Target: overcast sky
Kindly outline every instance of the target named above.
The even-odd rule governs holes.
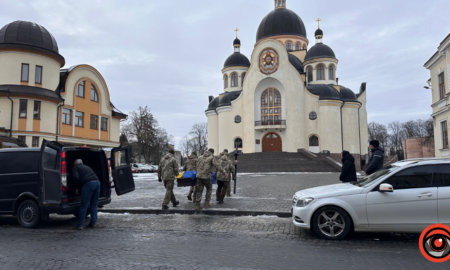
[[[207,107],[209,95],[217,95],[223,91],[221,70],[226,59],[233,51],[232,43],[235,37],[234,28],[240,28],[239,37],[242,43],[241,50],[249,59],[255,43],[257,29],[264,16],[273,10],[273,0],[210,0],[206,1],[170,0],[130,0],[126,1],[104,0],[83,0],[71,1],[49,0],[0,0],[0,26],[16,20],[32,21],[42,25],[53,34],[58,43],[60,53],[66,58],[66,67],[78,64],[88,64],[93,66],[105,77],[111,96],[111,100],[117,108],[126,113],[141,106],[148,106],[161,125],[178,140],[188,133],[193,123],[207,121],[204,111]],[[422,65],[433,55],[439,43],[450,33],[448,12],[450,5],[450,0],[323,0],[319,1],[287,0],[287,7],[297,13],[306,25],[310,47],[315,43],[314,32],[317,28],[316,18],[322,18],[321,27],[324,32],[324,42],[333,49],[339,61],[338,70],[339,83],[358,93],[361,82],[367,82],[369,120],[383,123],[430,117],[431,92],[423,88],[431,75]]]

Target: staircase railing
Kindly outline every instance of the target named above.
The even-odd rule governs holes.
[[[255,121],[255,126],[259,126],[276,125],[286,125],[286,120],[265,120],[263,121]]]

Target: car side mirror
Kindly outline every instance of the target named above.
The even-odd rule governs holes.
[[[393,192],[394,190],[392,185],[388,184],[381,184],[379,188],[379,192]]]

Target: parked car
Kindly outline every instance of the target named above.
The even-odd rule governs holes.
[[[22,148],[0,149],[0,215],[15,215],[21,227],[30,228],[36,228],[42,219],[48,219],[50,214],[54,213],[65,215],[69,214],[78,215],[81,202],[80,198],[75,192],[77,188],[73,183],[70,173],[75,159],[82,159],[85,164],[92,168],[100,180],[101,184],[99,204],[99,208],[111,202],[111,189],[114,188],[118,196],[126,194],[135,190],[134,181],[128,161],[128,150],[123,148],[114,148],[111,152],[110,163],[104,151],[87,147],[78,147],[64,148],[58,143],[44,140],[40,148]],[[111,169],[112,182],[110,176]]]
[[[132,164],[132,167],[136,169],[136,173],[147,173],[149,172],[148,168],[141,164]]]
[[[418,159],[397,162],[369,176],[364,177],[354,185],[349,183],[324,186],[298,191],[293,198],[292,204],[293,224],[299,227],[314,230],[319,237],[326,239],[344,239],[350,231],[391,232],[400,232],[421,233],[427,226],[438,223],[450,226],[450,159]]]

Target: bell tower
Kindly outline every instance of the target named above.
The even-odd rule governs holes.
[[[286,8],[286,1],[288,0],[274,0],[275,4],[275,9],[282,8]]]

